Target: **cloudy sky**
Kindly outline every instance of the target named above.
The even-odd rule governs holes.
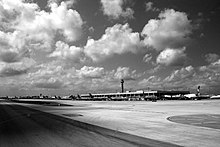
[[[189,90],[195,93],[195,88],[200,84],[202,92],[220,93],[220,4],[219,0],[136,0],[69,0],[65,1],[57,0],[0,0],[0,95],[37,95],[41,94],[55,95],[53,94],[64,95],[93,92],[113,92],[120,91],[120,79],[124,79],[126,90],[156,89],[165,90]]]

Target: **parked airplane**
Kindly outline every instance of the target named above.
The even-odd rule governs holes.
[[[220,95],[215,95],[213,96],[209,97],[212,99],[220,99]]]
[[[197,90],[197,94],[188,94],[184,95],[185,99],[198,100],[210,98],[210,96],[208,95],[201,95],[200,90],[200,86],[198,86]]]
[[[195,94],[187,94],[183,96],[187,98],[190,99],[194,99],[198,96]]]

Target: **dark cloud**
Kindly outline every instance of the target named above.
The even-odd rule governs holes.
[[[17,57],[13,55],[12,54],[11,58],[6,58],[4,59],[10,63],[4,62],[0,62],[0,76],[3,77],[9,77],[19,75],[25,74],[32,68],[35,63],[35,61],[33,59],[29,58],[22,58],[21,61],[17,62],[16,58],[13,57]],[[12,62],[13,61],[15,62]]]
[[[22,60],[22,58],[26,57],[30,57],[30,53],[27,49],[26,51],[20,53],[12,52],[4,52],[0,54],[0,60],[4,61],[2,62],[10,63],[17,62],[21,60]]]
[[[9,77],[19,75],[26,74],[28,70],[29,69],[16,69],[12,68],[8,67],[10,68],[3,68],[0,72],[0,77]]]
[[[0,59],[4,62],[10,63],[19,61],[18,54],[14,52],[4,52],[6,53],[3,53],[0,55]]]

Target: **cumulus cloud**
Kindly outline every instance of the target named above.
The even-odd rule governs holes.
[[[56,61],[51,61],[53,62],[44,63],[40,64],[36,66],[35,65],[35,70],[27,75],[27,78],[31,80],[32,81],[40,80],[45,79],[56,78],[56,77],[61,79],[61,76],[64,75],[65,75],[65,71],[63,66],[61,65],[60,64],[60,63]]]
[[[202,93],[210,92],[214,93],[218,93],[219,91],[220,73],[219,75],[220,69],[220,60],[217,61],[212,63],[208,65],[204,66],[194,67],[190,65],[186,67],[182,67],[182,68],[171,71],[169,75],[167,77],[163,78],[159,76],[155,75],[149,77],[139,81],[138,84],[143,87],[145,88],[150,87],[152,90],[152,88],[159,89],[163,88],[171,90],[171,89],[176,90],[177,88],[180,90],[191,90],[192,93],[197,91],[194,89],[196,89],[198,85],[202,86]],[[194,90],[196,91],[192,91],[192,90]]]
[[[100,90],[104,89],[110,91],[113,89],[119,89],[115,87],[121,86],[120,85],[120,79],[124,78],[123,79],[131,83],[135,81],[139,76],[136,72],[135,70],[132,70],[128,67],[119,67],[115,69],[108,71],[103,68],[105,67],[84,66],[78,69],[77,69],[73,67],[70,69],[63,68],[62,66],[58,66],[53,60],[53,63],[45,63],[38,66],[37,66],[35,71],[28,74],[26,81],[35,87],[40,88],[48,89],[53,88],[61,89],[82,90],[80,91]],[[129,86],[127,87],[131,87],[133,86]]]
[[[213,62],[206,66],[202,66],[198,69],[202,72],[212,72],[210,73],[218,74],[220,71],[220,59],[216,60],[218,61]]]
[[[208,63],[212,63],[217,61],[219,59],[219,55],[214,53],[210,53],[205,55],[205,59]]]
[[[114,74],[114,78],[117,79],[131,80],[135,80],[136,76],[136,71],[135,70],[131,71],[129,67],[118,67]]]
[[[160,87],[162,83],[162,81],[160,77],[155,76],[151,76],[147,78],[142,79],[144,80],[139,81],[139,83],[138,84],[143,87],[146,88],[148,87],[153,88],[157,88],[157,90],[159,86]]]
[[[135,82],[134,82],[140,75],[135,72],[137,71],[133,70],[132,70],[128,67],[118,67],[117,69],[109,70],[111,71],[106,70],[102,67],[95,67],[89,66],[91,67],[85,66],[80,69],[75,71],[77,72],[75,73],[79,79],[73,84],[78,85],[75,87],[84,87],[84,89],[91,90],[95,90],[96,92],[100,90],[110,91],[114,90],[115,91],[120,85],[120,80],[123,79],[124,79],[126,83],[129,82],[130,84],[125,87],[127,88],[132,87]]]
[[[104,68],[102,67],[93,67],[83,66],[81,69],[76,71],[80,77],[87,78],[102,78],[105,73],[104,72]]]
[[[187,87],[189,88],[193,86],[194,85],[199,83],[201,79],[197,78],[197,79],[196,78],[196,72],[195,68],[191,66],[187,66],[173,71],[167,77],[163,78],[159,76],[153,75],[147,78],[142,79],[144,80],[139,81],[139,85],[146,88],[147,87],[149,87],[155,89],[169,89],[169,90],[173,89],[173,90],[177,88],[184,90],[188,90]],[[195,82],[193,79],[196,79]]]
[[[220,59],[214,62],[209,65],[205,66],[201,66],[200,68],[200,72],[199,76],[200,74],[199,78],[203,80],[199,80],[203,83],[207,83],[205,84],[211,86],[218,88],[220,86],[219,82],[220,84]]]
[[[4,46],[4,48],[8,48],[16,50],[20,50],[24,48],[30,48],[34,45],[37,45],[39,48],[50,49],[52,44],[54,40],[60,36],[64,36],[67,41],[74,41],[78,40],[80,35],[81,29],[83,22],[80,15],[76,10],[70,9],[68,8],[69,2],[61,2],[60,5],[54,2],[49,3],[49,7],[51,12],[47,12],[43,10],[40,10],[39,6],[35,3],[30,2],[26,2],[22,0],[2,0],[0,3],[0,18],[1,22],[0,27],[3,31],[2,30],[0,34],[0,38],[5,38],[0,43],[1,46]]]
[[[70,46],[67,44],[61,41],[57,41],[59,42],[56,42],[56,49],[48,56],[51,57],[56,57],[60,59],[65,60],[71,61],[75,63],[79,63],[83,61],[84,60],[84,56],[83,49],[79,47],[74,46]]]
[[[38,88],[49,89],[58,89],[63,87],[63,83],[59,80],[57,79],[51,78],[48,80],[42,80],[38,82],[34,83],[34,86]]]
[[[93,61],[97,62],[103,60],[112,56],[115,54],[122,54],[127,52],[136,53],[139,48],[140,44],[140,40],[139,33],[135,32],[133,33],[131,28],[130,28],[128,24],[120,25],[122,24],[117,24],[112,27],[108,27],[105,31],[105,34],[98,40],[90,39],[89,38],[85,47],[85,53],[88,57],[92,58]]]
[[[73,41],[78,39],[78,35],[80,34],[82,23],[83,25],[83,22],[80,15],[76,10],[68,9],[68,1],[67,3],[63,2],[60,2],[62,3],[58,6],[56,3],[52,3],[49,5],[51,8],[52,13],[50,13],[50,18],[52,22],[52,24],[54,24],[55,29],[61,29],[64,35],[68,40]]]
[[[37,10],[36,8],[32,10],[30,14],[25,14],[29,12],[23,12],[23,11],[20,13],[25,13],[21,16],[20,16],[18,24],[15,27],[16,29],[26,33],[34,36],[35,38],[40,39],[39,37],[41,36],[47,38],[49,38],[53,37],[49,35],[57,35],[54,33],[60,33],[65,36],[68,40],[73,41],[78,39],[78,34],[80,31],[81,27],[83,23],[79,13],[76,10],[68,9],[67,5],[69,5],[67,3],[63,2],[59,5],[57,3],[51,2],[49,5],[51,11],[50,13],[43,11]],[[23,3],[23,4],[25,8],[26,3]]]
[[[25,81],[29,84],[34,87],[46,89],[56,89],[65,88],[71,85],[72,82],[76,81],[77,77],[76,72],[74,67],[70,68],[64,68],[61,63],[57,61],[53,61],[48,63],[43,63],[36,66],[35,67],[33,71],[27,74]]]
[[[195,72],[194,66],[193,68],[190,64],[190,66],[184,67],[178,70],[175,70],[175,71],[171,73],[172,74],[164,79],[164,80],[168,82],[176,81],[181,80],[181,81],[186,79],[192,77]]]
[[[143,61],[147,63],[148,62],[152,59],[152,55],[151,54],[147,54],[143,57]]]
[[[148,21],[148,22],[143,29],[141,33],[144,37],[144,41],[145,45],[154,47],[154,48],[158,50],[162,50],[165,48],[169,48],[167,47],[174,48],[181,47],[185,42],[189,40],[189,36],[192,32],[192,27],[191,22],[188,18],[186,13],[173,10],[174,9],[167,9],[159,14],[159,19],[152,19]]]
[[[215,90],[219,90],[220,74],[219,75],[220,69],[220,62],[216,61],[217,62],[212,63],[209,65],[205,66],[195,67],[189,66],[181,68],[182,69],[175,70],[168,76],[163,80],[163,83],[168,87],[181,87],[186,89],[189,90],[188,88],[197,89],[195,88],[199,85],[203,87],[203,93],[207,92],[210,90],[216,93],[217,91]]]
[[[21,39],[23,38],[23,35],[18,33],[17,31],[11,32],[6,32],[0,31],[0,59],[1,61],[10,63],[11,62],[17,62],[21,60],[22,58],[26,57],[30,57],[30,52],[28,47],[26,46],[25,45],[25,40]]]
[[[158,8],[154,7],[153,6],[153,2],[147,2],[146,4],[145,2],[146,10],[147,11],[160,11]]]
[[[219,59],[216,61],[211,63],[211,66],[218,66],[216,67],[220,66],[220,59]]]
[[[153,66],[152,68],[145,71],[146,74],[154,74],[158,72],[163,69],[163,68],[164,67],[159,64],[153,63],[152,62]],[[155,66],[156,65],[158,66]]]
[[[130,8],[128,7],[124,9],[123,6],[126,1],[127,0],[101,0],[102,7],[103,11],[103,13],[111,18],[116,19],[118,19],[120,16],[126,18],[133,18],[134,11]]]
[[[27,73],[35,65],[35,61],[31,57],[33,54],[37,61],[39,57],[40,59],[44,58],[34,54],[39,53],[34,49],[41,49],[41,51],[50,51],[56,50],[49,56],[58,58],[64,60],[68,59],[74,62],[80,62],[81,59],[82,49],[74,46],[69,47],[69,46],[60,41],[58,41],[55,49],[54,45],[57,39],[63,38],[62,40],[69,43],[78,40],[80,37],[83,22],[80,15],[77,11],[70,8],[73,2],[68,1],[62,2],[59,4],[54,1],[50,1],[48,4],[48,8],[49,12],[40,9],[38,5],[32,1],[16,0],[2,0],[0,3],[0,59],[1,63],[0,72],[1,77],[20,75]],[[45,57],[49,57],[46,54]]]
[[[168,48],[164,50],[158,55],[157,59],[157,63],[166,65],[167,66],[181,66],[185,64],[187,57],[185,53],[185,47],[181,49],[174,49]]]

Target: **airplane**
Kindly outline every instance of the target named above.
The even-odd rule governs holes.
[[[194,99],[198,97],[196,94],[187,94],[183,96],[186,98],[189,99]]]
[[[210,99],[220,99],[220,95],[213,95],[215,96],[211,96]]]
[[[187,94],[183,96],[187,99],[196,100],[206,99],[211,97],[208,95],[201,95],[200,90],[200,86],[198,86],[197,90],[197,94]]]

